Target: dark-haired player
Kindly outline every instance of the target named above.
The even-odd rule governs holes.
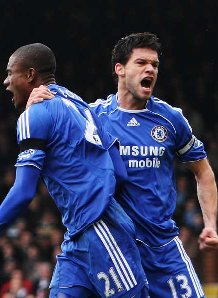
[[[207,247],[206,237],[217,237],[216,230],[217,200],[217,190],[213,172],[208,162],[202,142],[195,137],[187,120],[180,109],[174,107],[152,95],[157,78],[161,53],[161,45],[158,37],[154,34],[147,32],[132,34],[119,40],[112,51],[112,67],[118,89],[117,93],[109,96],[106,100],[98,100],[91,105],[108,131],[115,135],[120,141],[120,153],[126,165],[129,181],[120,193],[120,203],[136,225],[138,242],[144,268],[148,278],[151,298],[205,297],[203,291],[190,259],[187,255],[178,236],[178,228],[172,217],[176,204],[176,191],[174,175],[174,162],[176,158],[186,164],[196,177],[198,197],[203,214],[204,228],[200,236],[200,248]]]

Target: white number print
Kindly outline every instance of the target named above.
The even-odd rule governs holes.
[[[109,273],[109,275],[103,272],[99,272],[97,275],[98,279],[101,280],[101,279],[104,280],[105,285],[105,289],[104,291],[105,297],[110,297],[115,294],[115,290],[114,288],[110,288],[110,279],[111,277],[114,282],[118,292],[122,291],[123,289],[123,288],[113,268],[110,268]]]
[[[112,287],[110,290],[110,282],[109,278],[107,274],[103,272],[99,272],[98,275],[97,274],[99,280],[102,279],[104,280],[105,284],[105,292],[104,290],[105,297],[109,297],[115,294],[115,291]]]
[[[85,112],[87,119],[86,123],[85,136],[86,140],[94,144],[101,145],[102,145],[101,139],[100,138],[97,132],[97,128],[96,127],[92,116],[90,111],[87,109],[86,108]]]
[[[172,295],[173,298],[177,298],[181,297],[183,298],[187,298],[191,297],[192,293],[192,290],[188,283],[188,280],[186,276],[182,274],[176,276],[176,282],[179,283],[180,288],[186,291],[185,292],[185,293],[178,296],[176,291],[176,287],[173,279],[170,279],[168,280],[168,284],[170,287]]]

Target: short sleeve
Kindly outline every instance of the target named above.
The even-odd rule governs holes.
[[[198,139],[193,135],[191,126],[190,125],[187,119],[183,116],[182,111],[178,109],[176,129],[177,154],[181,162],[186,162],[200,160],[206,157],[206,153],[204,149],[204,145],[203,142]]]
[[[18,156],[15,166],[20,166],[31,165],[36,167],[42,169],[44,163],[46,143],[49,138],[51,131],[51,118],[48,112],[45,107],[41,104],[34,104],[29,108],[22,113],[19,118],[17,124],[17,140],[20,147],[20,153]]]
[[[22,113],[19,118],[17,124],[17,140],[19,145],[23,140],[28,139],[35,139],[46,140],[48,139],[51,128],[51,118],[49,113],[43,104],[34,104]]]

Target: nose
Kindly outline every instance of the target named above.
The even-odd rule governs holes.
[[[3,82],[3,84],[6,88],[9,84],[9,81],[7,76],[6,78]]]
[[[154,67],[151,63],[147,63],[146,65],[145,72],[149,72],[150,73],[155,71],[155,68]]]

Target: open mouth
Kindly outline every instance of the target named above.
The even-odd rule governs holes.
[[[6,90],[9,94],[11,96],[11,100],[14,104],[14,93],[6,88]]]
[[[150,88],[152,83],[152,78],[146,77],[148,78],[144,78],[141,82],[141,86],[145,88]]]
[[[9,90],[11,96],[11,100],[14,104],[15,99],[14,101],[14,94],[10,91]]]

